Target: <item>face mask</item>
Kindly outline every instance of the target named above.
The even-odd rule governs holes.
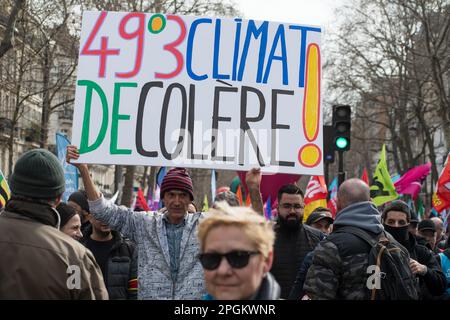
[[[402,244],[406,242],[408,239],[408,225],[401,227],[394,227],[384,224],[384,226],[385,230],[393,236],[395,240]]]

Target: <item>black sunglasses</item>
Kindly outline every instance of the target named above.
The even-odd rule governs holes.
[[[225,257],[230,266],[234,268],[243,268],[248,265],[250,257],[253,255],[260,254],[260,252],[245,251],[241,251],[235,250],[237,251],[231,251],[227,253],[223,254],[217,253],[204,253],[197,255],[204,269],[209,270],[214,270],[218,268],[221,262],[223,257]]]

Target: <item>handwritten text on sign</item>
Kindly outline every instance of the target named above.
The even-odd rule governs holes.
[[[266,172],[279,172],[318,175],[322,173],[322,132],[320,84],[321,78],[320,45],[321,28],[291,24],[262,21],[154,14],[107,12],[85,12],[83,16],[72,141],[80,147],[80,162],[112,164],[161,165],[245,170],[259,165]]]

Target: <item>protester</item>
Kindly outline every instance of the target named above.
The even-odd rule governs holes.
[[[385,230],[391,234],[396,240],[408,250],[411,258],[410,266],[413,273],[419,279],[418,290],[420,299],[430,299],[434,296],[442,295],[446,287],[446,279],[432,251],[422,245],[418,244],[414,236],[408,232],[408,226],[410,219],[410,209],[405,202],[398,200],[392,202],[384,208],[382,217]],[[434,224],[429,220],[423,220],[419,225],[419,234],[421,231],[421,225],[423,226],[425,221],[427,221],[425,224],[434,229]]]
[[[329,208],[318,207],[309,215],[305,223],[313,228],[318,230],[324,233],[325,234],[330,234],[334,220],[332,217],[331,210],[327,209]]]
[[[76,240],[80,241],[83,236],[81,229],[81,220],[80,216],[74,208],[64,203],[60,203],[56,208],[60,216],[60,230],[64,233]]]
[[[280,298],[280,288],[274,278],[269,272],[273,259],[274,232],[270,223],[250,208],[229,206],[226,202],[219,202],[210,210],[211,214],[200,222],[198,230],[201,252],[199,259],[203,267],[207,293],[206,299],[233,300],[274,300]]]
[[[305,256],[315,248],[324,235],[319,231],[307,225],[302,224],[303,211],[304,207],[303,192],[295,185],[289,184],[280,188],[278,192],[278,211],[277,220],[274,229],[275,233],[274,258],[271,271],[281,288],[281,299],[287,299],[296,278],[297,272],[300,267]],[[260,169],[252,169],[247,173],[246,182],[249,192],[253,208],[260,214],[264,216],[260,190],[261,174]]]
[[[234,193],[230,191],[225,191],[217,194],[214,200],[214,204],[213,206],[217,203],[221,201],[225,201],[227,202],[229,206],[235,207],[240,205],[239,200],[235,193]]]
[[[331,212],[328,208],[318,207],[309,215],[305,223],[310,226],[322,232],[326,235],[330,234],[332,230],[332,225],[334,221]],[[293,285],[288,297],[288,299],[293,300],[298,300],[303,298],[306,294],[303,288],[307,273],[312,263],[314,251],[310,251],[305,257],[299,268]]]
[[[428,220],[422,220],[418,225],[418,231],[417,238],[421,240],[419,240],[419,244],[421,244],[427,247],[432,251],[435,252],[437,235],[435,223],[432,222],[434,221]]]
[[[443,272],[446,277],[447,282],[447,286],[446,291],[443,297],[444,299],[449,300],[450,300],[450,248],[448,247],[441,253],[439,253],[441,267]]]
[[[60,201],[65,188],[64,172],[60,162],[52,153],[43,149],[36,149],[24,153],[16,163],[10,180],[11,198],[6,205],[5,211],[0,215],[0,249],[2,256],[0,260],[0,298],[5,299],[107,299],[108,296],[100,270],[91,252],[78,242],[59,231],[61,218],[56,208]]]
[[[333,226],[333,233],[320,243],[314,251],[311,268],[310,266],[303,289],[311,299],[335,299],[356,300],[367,299],[367,271],[369,255],[371,247],[367,242],[350,232],[339,232],[345,228],[352,227],[362,231],[374,238],[378,238],[384,230],[380,220],[380,215],[376,207],[370,200],[370,193],[369,186],[363,181],[359,179],[350,179],[343,182],[338,191],[336,203],[338,211]]]
[[[122,237],[120,233],[112,230],[106,225],[95,219],[90,213],[87,217],[91,225],[86,230],[82,242],[93,254],[101,269],[110,300],[135,300],[137,297],[137,276],[138,262],[137,251],[134,243],[129,240]]]
[[[80,191],[73,192],[69,197],[67,203],[69,205],[76,209],[81,218],[81,232],[84,233],[86,228],[90,227],[90,224],[87,218],[89,212],[90,214],[88,201],[86,192],[82,190],[78,190]]]
[[[441,218],[437,217],[434,217],[430,219],[435,225],[436,233],[436,243],[435,252],[442,252],[445,248],[445,244],[447,239],[444,232],[444,224]]]
[[[410,222],[408,226],[408,232],[416,236],[418,232],[418,229],[417,231],[419,221],[417,215],[416,211],[412,208],[410,209],[411,217]]]
[[[132,240],[137,244],[138,254],[138,299],[199,299],[206,293],[204,283],[202,267],[197,257],[199,250],[198,240],[195,235],[202,213],[187,214],[188,206],[194,199],[192,181],[186,170],[182,168],[176,168],[169,171],[163,179],[160,191],[161,196],[167,209],[167,213],[151,212],[137,212],[106,200],[93,183],[86,164],[74,164],[80,172],[88,196],[90,211],[96,219],[106,224],[112,229],[122,233],[126,237]],[[78,159],[79,155],[77,147],[68,145],[67,152],[67,161]]]

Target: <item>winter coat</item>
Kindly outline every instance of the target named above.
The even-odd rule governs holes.
[[[285,230],[280,224],[276,224],[274,229],[275,233],[274,254],[273,264],[270,271],[281,287],[281,299],[287,299],[296,277],[299,268],[305,256],[312,251],[323,237],[323,234],[319,231],[302,223],[297,231]]]
[[[163,220],[164,214],[156,212],[135,212],[123,206],[118,206],[102,197],[94,201],[89,201],[90,211],[96,219],[108,225],[136,243],[138,251],[138,299],[159,299],[163,300],[176,299],[200,299],[206,293],[203,275],[203,270],[198,258],[200,248],[196,233],[199,222],[204,214],[200,213],[189,214],[185,215],[185,222],[181,242],[178,273],[176,278],[172,277],[170,266],[170,257],[165,224]]]
[[[422,245],[418,244],[414,236],[410,232],[408,243],[403,245],[408,249],[411,258],[424,265],[427,267],[427,273],[424,275],[418,275],[419,281],[419,295],[420,299],[424,300],[432,299],[433,296],[438,296],[443,295],[447,287],[447,280],[441,268],[440,263],[436,260],[435,255],[430,249]]]
[[[291,300],[298,300],[302,298],[305,294],[305,291],[303,290],[304,282],[305,282],[307,273],[309,269],[312,264],[313,254],[314,256],[314,251],[310,251],[305,257],[297,273],[295,281],[293,286],[291,289],[288,299]]]
[[[311,266],[308,271],[303,289],[311,299],[338,299],[361,300],[366,298],[367,287],[366,285],[367,277],[368,257],[371,247],[368,243],[355,235],[348,233],[335,232],[340,228],[346,226],[352,226],[362,229],[374,237],[379,236],[384,229],[382,225],[379,212],[374,204],[370,202],[359,202],[347,207],[338,213],[333,225],[333,233],[320,243],[315,250]]]
[[[114,242],[111,248],[106,267],[106,271],[103,276],[110,300],[137,300],[137,278],[138,258],[137,251],[133,242],[122,237],[120,233],[111,230]],[[85,229],[85,233],[81,243],[86,246],[89,238],[92,233],[92,226]]]
[[[0,299],[109,299],[100,269],[91,252],[78,242],[57,229],[60,219],[58,212],[49,205],[19,200],[10,200],[0,216]]]

